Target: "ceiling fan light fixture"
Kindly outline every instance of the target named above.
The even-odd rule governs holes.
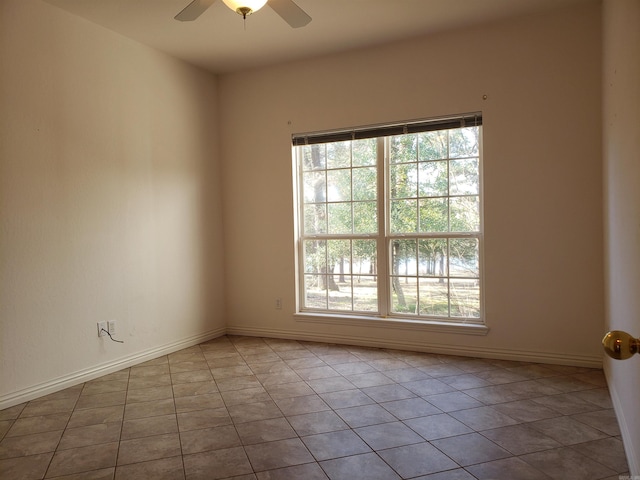
[[[264,6],[267,2],[267,0],[223,0],[224,3],[231,9],[245,18],[252,13],[257,11]]]

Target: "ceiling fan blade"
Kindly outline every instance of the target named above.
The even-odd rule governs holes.
[[[194,0],[190,3],[181,11],[173,18],[180,21],[192,21],[196,19],[213,4],[216,0]]]
[[[268,5],[292,27],[297,28],[305,26],[313,19],[292,0],[268,0]]]

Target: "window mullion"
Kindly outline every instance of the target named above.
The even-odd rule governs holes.
[[[377,246],[378,298],[379,312],[384,317],[388,317],[390,310],[389,287],[389,251],[387,243],[388,225],[388,174],[387,161],[389,157],[388,153],[388,141],[382,137],[377,139],[377,175],[378,179],[377,192],[378,200],[377,204],[378,210],[378,235]]]

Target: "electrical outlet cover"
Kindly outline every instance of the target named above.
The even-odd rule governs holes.
[[[98,333],[98,337],[101,337],[106,335],[107,327],[107,322],[98,322],[97,325]]]

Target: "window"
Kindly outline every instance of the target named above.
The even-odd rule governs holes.
[[[481,255],[482,249],[482,199],[481,194],[482,118],[480,113],[456,117],[343,131],[296,135],[293,139],[297,171],[299,312],[462,323],[482,323]]]

